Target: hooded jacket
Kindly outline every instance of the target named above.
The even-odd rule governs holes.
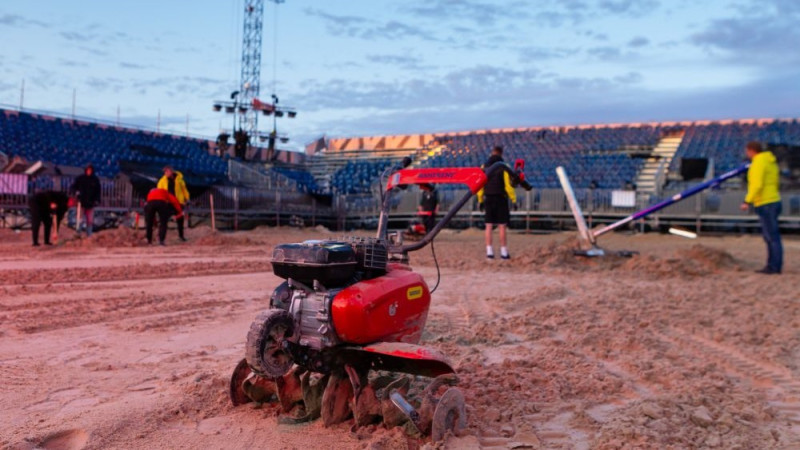
[[[781,200],[779,192],[779,169],[776,158],[772,152],[768,151],[762,151],[754,156],[747,173],[748,189],[745,202],[752,204],[757,207],[767,204],[778,202]]]
[[[496,172],[487,182],[485,186],[477,194],[479,203],[483,203],[484,196],[489,195],[504,195],[511,200],[512,203],[516,203],[516,193],[511,183],[509,175],[504,171],[498,173]],[[482,168],[485,169],[493,165],[494,163],[503,161],[502,157],[497,155],[492,155],[490,157]]]
[[[75,178],[75,179],[69,190],[71,195],[76,195],[81,205],[84,209],[89,209],[93,208],[99,204],[101,200],[101,184],[99,179],[93,171],[91,175],[85,173]]]
[[[174,189],[175,191],[173,194],[181,205],[185,205],[190,200],[190,196],[183,177],[182,173],[178,171],[175,171]],[[160,189],[169,190],[169,178],[165,175],[157,182],[157,188]]]

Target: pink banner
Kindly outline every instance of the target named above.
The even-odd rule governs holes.
[[[0,174],[0,194],[19,194],[26,195],[28,192],[28,176],[25,174],[9,174]]]

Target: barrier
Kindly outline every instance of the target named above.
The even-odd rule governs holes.
[[[304,222],[313,226],[323,224],[333,229],[370,228],[376,223],[379,212],[379,201],[375,195],[336,195],[328,205],[313,197],[288,188],[259,189],[231,186],[214,186],[192,200],[190,210],[194,221],[211,221],[210,196],[214,196],[215,217],[218,228],[235,228],[244,220],[276,225],[287,225],[293,216],[302,218]],[[693,199],[670,205],[646,218],[633,221],[638,226],[655,228],[672,225],[694,227],[697,232],[707,226],[722,223],[735,223],[737,228],[758,226],[755,214],[740,211],[739,206],[745,194],[742,190],[712,191],[699,192]],[[537,227],[558,228],[574,228],[576,224],[564,191],[557,189],[534,189],[530,191],[518,190],[518,208],[512,211],[512,228],[530,230]],[[637,194],[634,208],[617,207],[612,204],[612,189],[574,189],[575,199],[584,215],[588,228],[613,223],[655,202],[655,196]],[[102,179],[101,205],[96,211],[122,214],[140,212],[144,199],[126,179]],[[0,226],[12,227],[25,221],[3,221],[8,214],[25,214],[27,210],[28,194],[0,194]],[[418,193],[401,196],[392,209],[392,227],[403,228],[415,217],[419,200]],[[800,228],[800,191],[782,192],[784,204],[783,213],[780,219],[782,228]],[[454,220],[453,226],[460,227],[482,225],[483,214],[475,202],[465,205]],[[30,192],[46,189],[59,189],[66,192],[72,182],[72,177],[43,177],[28,186],[37,185]],[[440,206],[443,211],[450,206],[453,200],[463,196],[463,189],[440,190]],[[670,190],[663,192],[663,197],[672,197],[679,192]]]

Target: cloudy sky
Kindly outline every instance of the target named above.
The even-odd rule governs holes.
[[[265,6],[261,97],[267,98],[274,89],[283,105],[298,108],[297,119],[279,119],[278,129],[291,137],[290,145],[297,149],[316,137],[437,132],[488,128],[591,123],[800,116],[800,0],[403,0],[288,0],[279,6],[267,1]],[[0,103],[17,106],[24,79],[24,108],[70,113],[75,89],[77,115],[115,120],[118,106],[122,122],[154,127],[160,110],[162,130],[184,133],[188,114],[190,133],[212,136],[231,124],[231,117],[211,111],[213,102],[238,89],[244,0],[1,0],[0,11]],[[260,129],[272,127],[262,119]]]

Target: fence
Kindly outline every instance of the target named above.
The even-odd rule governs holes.
[[[212,196],[216,215],[223,227],[238,229],[244,222],[283,225],[300,218],[307,225],[323,224],[336,229],[375,228],[380,211],[380,202],[377,194],[365,195],[336,196],[328,203],[290,188],[259,189],[233,186],[213,186],[193,200],[189,210],[195,221],[210,218]],[[641,226],[658,227],[662,225],[692,226],[699,230],[707,226],[722,226],[749,227],[758,225],[755,214],[738,210],[745,192],[735,190],[715,191],[711,190],[675,204],[638,223]],[[512,227],[528,229],[542,227],[561,228],[574,226],[574,222],[563,192],[559,189],[535,189],[531,191],[518,191],[517,207],[512,213]],[[590,226],[614,221],[654,203],[657,199],[655,195],[638,194],[634,208],[614,207],[611,202],[611,190],[597,189],[576,189],[576,196]],[[126,179],[101,180],[102,194],[98,212],[124,213],[141,210],[144,199]],[[390,227],[403,228],[415,217],[420,194],[418,189],[409,189],[393,195]],[[782,228],[800,229],[800,191],[782,192],[783,201]],[[67,191],[72,183],[72,176],[37,177],[29,182],[28,193],[50,189]],[[0,194],[0,214],[23,213],[27,210],[28,194]],[[482,225],[483,213],[478,209],[477,200],[467,204],[455,217],[453,225],[459,227]],[[467,190],[441,190],[440,195],[440,209],[444,212],[465,194]],[[679,192],[668,190],[663,193],[664,198]]]

